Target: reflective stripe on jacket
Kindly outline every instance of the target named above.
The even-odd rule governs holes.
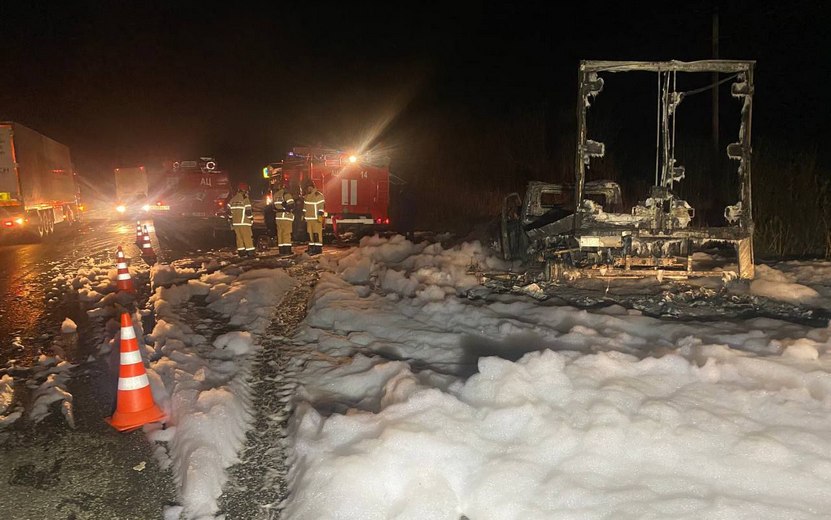
[[[273,202],[278,212],[277,217],[278,220],[287,220],[294,221],[294,214],[291,210],[285,211],[282,203],[285,202],[287,206],[291,206],[294,202],[294,199],[292,195],[288,190],[280,189],[274,193]]]
[[[319,215],[323,215],[324,209],[324,196],[319,190],[315,189],[312,193],[305,195],[304,200],[304,216],[305,220],[316,220]]]
[[[251,201],[243,192],[238,192],[231,199],[228,204],[232,217],[232,224],[235,226],[252,226],[253,222],[253,217]]]

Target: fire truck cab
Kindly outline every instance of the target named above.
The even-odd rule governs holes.
[[[199,160],[165,162],[160,179],[157,199],[153,208],[155,217],[188,222],[192,225],[202,223],[214,229],[224,229],[228,227],[226,202],[231,193],[231,186],[229,175],[218,168],[214,159],[210,157],[200,157]]]
[[[369,154],[360,155],[333,149],[309,147],[293,147],[282,162],[270,164],[263,169],[263,175],[272,183],[277,179],[282,179],[300,202],[306,183],[311,182],[323,193],[325,200],[324,208],[326,229],[338,236],[348,230],[361,235],[386,229],[390,226],[389,209],[389,197],[390,176],[389,167],[386,160],[374,157]],[[298,207],[295,229],[296,234],[305,232],[302,219],[302,202]]]

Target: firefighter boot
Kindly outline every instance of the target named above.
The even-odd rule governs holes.
[[[320,243],[320,238],[319,236],[316,232],[314,235],[314,240],[315,244],[313,247],[312,254],[315,255],[322,253],[321,248],[318,244]]]
[[[279,254],[282,256],[289,256],[292,254],[292,250],[291,246],[280,246],[279,250]]]

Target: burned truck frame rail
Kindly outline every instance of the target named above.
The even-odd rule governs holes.
[[[753,228],[751,201],[751,125],[754,61],[718,60],[705,60],[696,62],[581,61],[578,74],[578,129],[575,160],[575,202],[572,235],[578,254],[572,257],[576,266],[599,268],[608,276],[628,276],[633,269],[676,269],[701,276],[709,273],[696,270],[692,265],[691,251],[693,247],[709,242],[732,243],[737,249],[738,277],[749,279],[754,277]],[[602,91],[604,86],[603,75],[624,72],[649,72],[657,75],[657,96],[655,183],[645,201],[633,206],[631,213],[608,213],[586,196],[586,175],[593,158],[604,157],[605,144],[590,139],[587,127],[587,113],[593,101]],[[713,227],[690,227],[695,209],[672,193],[673,185],[684,179],[686,171],[675,159],[676,119],[678,107],[686,96],[712,89],[731,80],[731,95],[741,103],[741,119],[738,140],[726,147],[727,157],[738,162],[739,192],[735,203],[724,209],[725,225]],[[676,90],[678,73],[723,73],[729,76],[703,88],[685,92]],[[546,241],[556,242],[551,236]]]

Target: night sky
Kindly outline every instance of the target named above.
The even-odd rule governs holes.
[[[360,2],[272,2],[268,8],[248,7],[245,2],[135,2],[6,2],[0,5],[3,44],[0,54],[0,119],[18,121],[69,145],[81,176],[104,179],[116,167],[211,155],[237,178],[254,178],[263,164],[280,159],[292,144],[318,143],[346,147],[372,142],[393,148],[398,156],[408,154],[408,136],[431,130],[423,115],[440,122],[445,115],[464,113],[467,121],[498,122],[518,110],[544,106],[551,136],[565,134],[574,110],[576,69],[580,59],[702,59],[710,57],[713,2],[619,2],[608,8],[597,2],[574,2],[583,9],[557,7],[551,2],[514,3],[390,2],[371,4]],[[720,3],[720,57],[758,60],[754,135],[817,147],[830,137],[828,89],[831,82],[831,10],[826,2]]]

